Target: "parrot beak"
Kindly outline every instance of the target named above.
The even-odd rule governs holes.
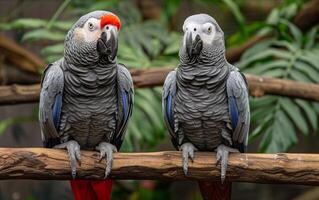
[[[112,28],[108,34],[104,29],[102,32],[100,37],[97,42],[97,49],[98,53],[102,56],[107,56],[110,61],[114,60],[117,54],[118,48],[118,41],[117,32],[116,28]]]
[[[185,43],[186,47],[186,51],[188,55],[189,58],[193,58],[194,56],[198,56],[200,53],[202,49],[203,45],[203,43],[199,35],[197,34],[194,40],[193,39],[192,33],[193,32],[189,31],[185,33],[186,35],[185,34],[186,39]]]

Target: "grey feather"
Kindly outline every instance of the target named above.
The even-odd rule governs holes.
[[[167,103],[168,103],[167,100],[168,95],[171,95],[172,97],[172,107],[174,110],[174,103],[176,91],[176,71],[174,70],[169,73],[165,80],[163,88],[162,103],[162,112],[164,117],[164,121],[167,127],[173,141],[175,148],[177,143],[177,138],[176,129],[174,126],[172,127],[168,120],[166,113],[166,110],[168,106]]]
[[[128,107],[129,105],[128,117],[130,117],[132,113],[134,100],[134,90],[133,81],[130,73],[127,68],[123,65],[122,64],[118,64],[118,69],[117,73],[118,81],[118,99],[121,99],[121,95],[123,91],[127,93],[128,95]],[[117,129],[116,134],[113,140],[113,142],[117,148],[119,148],[123,142],[128,123],[128,120],[124,120],[123,116],[124,114],[122,101],[118,101],[118,106],[119,104],[118,113]]]
[[[231,71],[227,81],[227,93],[228,97],[234,96],[235,97],[238,110],[238,122],[236,126],[235,130],[233,130],[232,138],[234,142],[242,143],[246,143],[247,141],[246,139],[248,135],[250,122],[249,101],[249,99],[247,85],[243,76],[239,71],[235,69],[234,71]]]
[[[56,129],[54,125],[52,112],[52,108],[54,104],[56,95],[63,93],[64,81],[63,70],[62,72],[61,66],[62,60],[60,60],[51,64],[45,69],[41,83],[41,88],[39,106],[39,119],[41,130],[42,140],[44,141],[48,139],[54,138],[58,138],[60,135]]]

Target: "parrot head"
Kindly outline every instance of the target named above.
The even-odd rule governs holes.
[[[182,48],[181,47],[182,52],[179,52],[191,59],[198,57],[200,55],[206,55],[206,57],[212,56],[212,53],[219,51],[225,51],[224,40],[224,34],[222,30],[214,18],[206,14],[197,14],[188,17],[184,22],[183,26],[183,30],[184,34]]]
[[[65,41],[65,45],[64,56],[66,60],[74,64],[79,64],[88,65],[99,62],[101,60],[105,60],[108,62],[114,62],[117,54],[118,44],[118,35],[121,27],[121,23],[118,17],[114,14],[110,12],[106,11],[94,11],[83,16],[77,21],[69,31],[66,37]]]

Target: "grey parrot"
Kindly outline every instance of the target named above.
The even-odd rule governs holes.
[[[70,161],[72,178],[76,178],[76,170],[77,162],[81,162],[81,156],[80,149],[92,150],[96,150],[100,152],[100,159],[105,157],[106,161],[105,178],[109,175],[112,167],[113,153],[118,151],[123,141],[129,118],[132,112],[133,98],[133,84],[131,76],[125,66],[117,62],[118,36],[121,24],[119,18],[111,12],[103,11],[95,11],[82,16],[73,26],[69,31],[66,37],[65,42],[64,57],[48,66],[45,70],[41,85],[39,109],[39,119],[41,130],[42,139],[45,147],[52,148],[63,148],[67,149]],[[89,194],[87,198],[81,194],[77,194],[76,182],[70,182],[76,199],[90,199]],[[94,189],[90,190],[88,185],[86,193],[90,193],[94,190],[97,193],[100,191]],[[90,185],[89,181],[82,184]],[[98,199],[107,199],[105,196]],[[102,194],[96,194],[98,196]]]
[[[224,33],[214,18],[206,14],[197,14],[189,17],[185,20],[183,27],[184,35],[182,45],[179,52],[180,62],[176,70],[169,73],[165,81],[163,90],[163,110],[164,118],[170,134],[173,145],[178,149],[182,151],[183,167],[184,173],[187,174],[189,159],[194,160],[194,151],[217,151],[216,157],[221,166],[221,181],[225,181],[229,152],[245,152],[247,144],[250,120],[249,99],[246,78],[240,73],[238,68],[228,63],[225,57]]]

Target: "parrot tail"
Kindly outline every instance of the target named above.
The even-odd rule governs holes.
[[[198,183],[203,199],[204,200],[230,200],[231,198],[231,182],[226,182],[222,184],[221,182],[215,182],[203,181],[199,181]]]
[[[92,180],[71,180],[70,182],[74,197],[74,200],[110,200],[111,196],[112,186],[112,180],[90,181]]]

